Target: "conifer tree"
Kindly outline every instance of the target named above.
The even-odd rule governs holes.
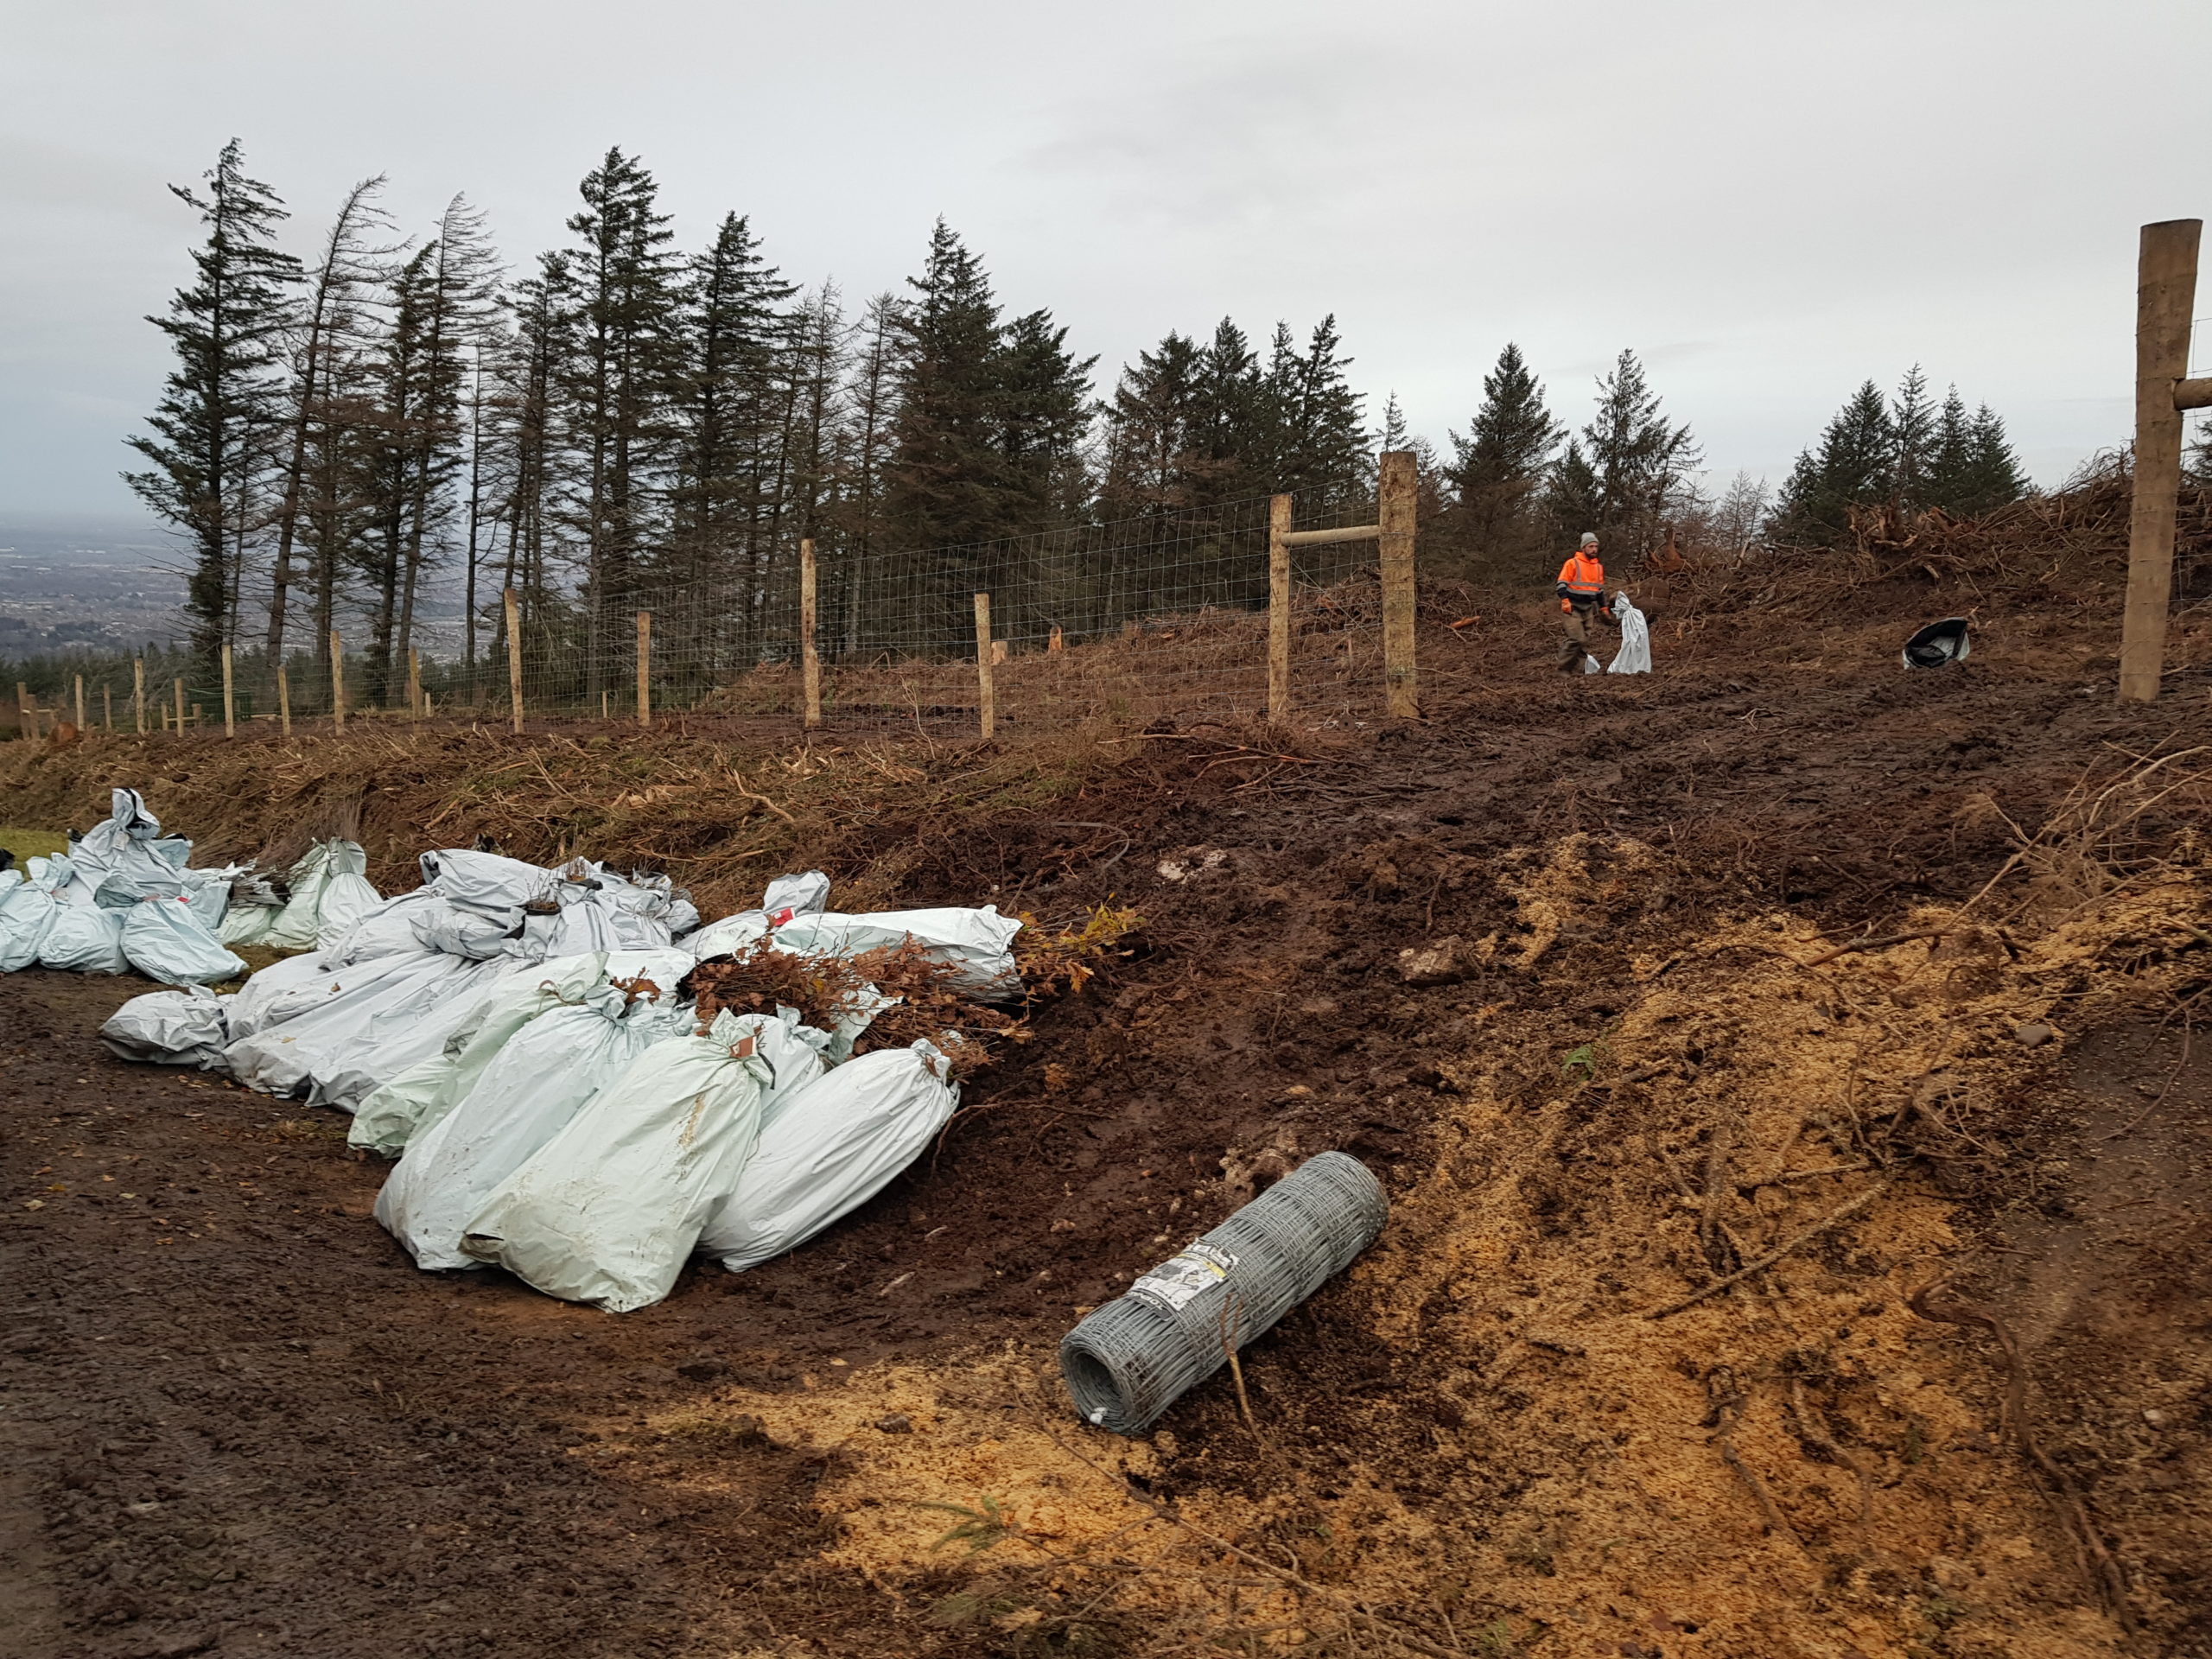
[[[1580,436],[1571,436],[1547,480],[1545,504],[1554,536],[1575,542],[1585,531],[1603,534],[1606,507],[1601,480],[1585,452]]]
[[[582,543],[591,651],[584,690],[595,695],[626,635],[620,616],[658,531],[656,486],[665,454],[667,404],[680,367],[680,278],[667,215],[657,211],[658,185],[638,160],[612,148],[579,187],[585,207],[567,222],[576,240],[571,267],[575,310],[574,353],[561,378],[568,436],[577,450],[581,475],[569,484],[567,518]]]
[[[1371,454],[1361,411],[1362,397],[1351,389],[1346,371],[1353,359],[1344,355],[1332,314],[1314,327],[1305,352],[1297,351],[1287,325],[1277,324],[1262,391],[1272,489],[1298,493],[1301,511],[1325,512],[1338,509],[1366,495]]]
[[[1937,416],[1935,437],[1929,459],[1925,493],[1928,505],[1949,512],[1955,512],[1972,464],[1973,452],[1972,421],[1955,385],[1951,385]]]
[[[1171,330],[1154,350],[1141,352],[1136,362],[1125,366],[1111,402],[1107,405],[1108,459],[1101,491],[1101,511],[1109,520],[1164,515],[1192,504],[1202,435],[1199,378],[1205,356],[1194,340]]]
[[[941,219],[936,225],[923,275],[908,280],[916,297],[901,311],[898,410],[894,421],[894,451],[887,480],[886,518],[894,535],[912,549],[952,547],[989,540],[1003,533],[1001,454],[995,440],[1002,410],[999,308],[980,261]]]
[[[1001,510],[1007,534],[1063,527],[1081,519],[1092,493],[1083,448],[1093,415],[1090,374],[1097,358],[1077,359],[1066,348],[1067,328],[1056,325],[1050,311],[1039,310],[1019,316],[1005,327],[1000,354],[1000,437],[1005,496]]]
[[[1272,488],[1267,462],[1272,435],[1257,356],[1244,332],[1224,316],[1201,352],[1194,371],[1189,459],[1185,467],[1191,506],[1202,506],[1246,497]]]
[[[1668,420],[1633,352],[1623,350],[1611,372],[1599,381],[1599,410],[1580,435],[1579,455],[1594,480],[1594,491],[1578,501],[1587,487],[1578,479],[1570,485],[1562,470],[1554,494],[1555,512],[1559,531],[1569,536],[1593,529],[1608,551],[1624,563],[1656,547],[1662,519],[1688,504],[1688,485],[1701,454],[1689,429]]]
[[[693,260],[682,321],[682,359],[672,384],[671,413],[675,433],[671,466],[671,571],[690,580],[727,570],[737,558],[748,566],[761,554],[760,538],[776,515],[772,499],[795,341],[793,320],[785,308],[798,289],[766,261],[746,218],[727,214],[710,247]]]
[[[1895,506],[1903,511],[1917,511],[1930,504],[1929,485],[1942,440],[1941,416],[1929,399],[1924,374],[1916,363],[1908,371],[1890,405],[1891,445],[1890,495]]]
[[[1509,341],[1483,382],[1484,397],[1465,435],[1451,434],[1455,455],[1447,474],[1458,497],[1457,531],[1477,565],[1506,569],[1529,558],[1543,531],[1538,498],[1564,432],[1545,405],[1542,390],[1516,344]]]
[[[1969,429],[1967,467],[1957,498],[1958,512],[1978,517],[2021,499],[2028,493],[2029,484],[2008,438],[2003,422],[1986,403],[1979,406]]]
[[[1824,429],[1817,447],[1801,454],[1783,487],[1776,514],[1777,533],[1789,540],[1816,545],[1833,545],[1847,532],[1850,506],[1889,498],[1895,468],[1895,435],[1886,400],[1871,379],[1864,383]]]
[[[381,241],[390,221],[374,200],[386,181],[380,175],[354,184],[343,200],[327,236],[287,343],[290,381],[284,393],[290,432],[284,449],[268,610],[267,650],[271,663],[283,658],[296,553],[304,536],[311,550],[321,539],[329,550],[311,567],[319,658],[327,656],[327,637],[342,536],[328,522],[327,499],[334,495],[353,442],[353,413],[361,406],[353,372],[365,355],[364,334],[371,291],[386,279],[393,245]],[[321,509],[324,537],[318,537],[311,518]]]
[[[525,628],[537,629],[546,612],[558,530],[559,483],[571,450],[564,439],[562,374],[575,359],[578,308],[570,257],[563,251],[542,255],[537,273],[516,284],[508,302],[514,327],[512,340],[499,366],[500,416],[494,440],[505,457],[509,491],[501,512],[505,533],[502,586],[516,589]],[[505,607],[494,614],[494,654],[505,647]]]
[[[188,540],[193,560],[185,603],[197,672],[211,674],[219,647],[235,633],[235,596],[250,539],[263,525],[270,443],[283,429],[283,350],[294,289],[303,276],[298,260],[274,245],[275,226],[288,216],[275,192],[244,174],[240,143],[234,138],[222,150],[204,193],[171,185],[171,194],[200,213],[207,239],[194,254],[194,281],[175,293],[168,315],[148,318],[169,338],[176,359],[147,435],[128,440],[151,467],[124,476],[136,494]]]

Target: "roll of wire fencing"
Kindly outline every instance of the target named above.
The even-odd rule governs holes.
[[[1126,1436],[1141,1435],[1183,1394],[1224,1364],[1230,1352],[1257,1337],[1356,1258],[1379,1234],[1387,1218],[1387,1199],[1376,1179],[1357,1159],[1328,1151],[1306,1161],[1180,1253],[1142,1275],[1122,1297],[1092,1312],[1061,1342],[1062,1372],[1079,1416],[1086,1422]]]

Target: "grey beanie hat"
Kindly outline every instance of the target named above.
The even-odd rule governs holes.
[[[1580,543],[1584,546],[1590,546],[1598,544],[1598,538],[1594,532],[1586,531],[1582,534]]]

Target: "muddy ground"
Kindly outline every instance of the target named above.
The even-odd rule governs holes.
[[[1257,1652],[2212,1654],[2212,1090],[2191,1047],[2204,912],[2195,888],[2111,929],[2081,969],[2028,956],[2024,920],[1974,944],[1950,995],[1991,997],[2021,974],[2076,974],[2082,1020],[2019,1037],[1991,1002],[1960,1001],[1968,1114],[1924,1066],[1876,1083],[1882,1033],[1948,1018],[1907,988],[1867,1021],[1852,1078],[1904,1090],[1889,1140],[1799,1108],[1770,1179],[1730,1175],[1748,1128],[1684,1116],[1732,1067],[1756,1082],[1766,1044],[1811,1053],[1872,980],[1804,1006],[1810,1038],[1722,1016],[1752,994],[1754,929],[1801,960],[1831,944],[1923,926],[2005,870],[2083,778],[2202,735],[2212,676],[2191,671],[2153,710],[2124,709],[2078,658],[1907,677],[1874,658],[1707,664],[1637,682],[1565,683],[1517,671],[1469,690],[1421,728],[1326,733],[1281,746],[1229,728],[1154,729],[1054,760],[1068,788],[947,818],[909,810],[890,791],[815,852],[841,878],[906,903],[979,902],[1067,916],[1116,900],[1147,926],[1084,995],[1044,1007],[929,1160],[794,1255],[746,1275],[694,1272],[664,1305],[617,1319],[537,1296],[495,1274],[418,1274],[368,1217],[383,1166],[347,1154],[343,1122],[198,1077],[125,1066],[92,1033],[137,984],[31,973],[0,978],[0,1655],[286,1656]],[[957,1484],[925,1444],[1016,1445],[1053,1344],[1077,1318],[1285,1168],[1325,1147],[1367,1160],[1402,1201],[1389,1249],[1255,1344],[1244,1366],[1255,1421],[1217,1379],[1136,1450],[1078,1443],[1101,1476],[1135,1483],[1098,1502],[1235,1513],[1254,1582],[1243,1609],[1076,1593],[1079,1579],[988,1578],[1070,1517],[988,1554],[930,1548],[948,1513],[878,1535],[871,1511],[957,1502],[972,1511],[989,1488]],[[1675,1354],[1679,1486],[1624,1499],[1607,1465],[1663,1389],[1610,1374],[1596,1338],[1576,1335],[1698,1286],[1847,1197],[1878,1166],[1897,1218],[1702,1304]],[[1949,1306],[1993,1308],[2024,1351],[2041,1474],[2009,1433],[2002,1355],[1988,1325],[1921,1319],[1906,1293],[1952,1280]],[[2154,811],[2136,822],[2177,883],[2193,880],[2189,823]],[[1939,939],[1842,959],[1895,978],[1950,947]],[[1495,1204],[1526,1242],[1488,1255],[1464,1235]],[[1,821],[66,785],[19,774]],[[2072,1487],[2119,1591],[2069,1529]],[[976,753],[932,742],[897,764],[957,768]],[[1663,1586],[1729,1578],[1709,1611]],[[934,1416],[882,1380],[932,1378]],[[1255,1615],[1297,1578],[1304,1613]],[[1599,1277],[1574,1293],[1564,1275],[1582,1257]]]

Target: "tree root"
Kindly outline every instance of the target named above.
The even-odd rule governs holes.
[[[2005,1414],[2018,1443],[2036,1470],[2050,1484],[2046,1493],[2075,1547],[2084,1577],[2125,1631],[2132,1635],[2137,1627],[2120,1566],[2097,1534],[2081,1491],[2065,1471],[2045,1453],[2034,1433],[2027,1410],[2027,1378],[2015,1336],[1993,1310],[1947,1294],[1940,1305],[1932,1299],[1947,1290],[1946,1281],[1940,1280],[1911,1294],[1908,1304],[1917,1315],[1929,1320],[1986,1327],[1996,1339],[2003,1355],[2007,1383]]]
[[[1760,1258],[1677,1300],[1646,1313],[1642,1318],[1654,1320],[1672,1315],[1769,1267],[1805,1243],[1868,1206],[1873,1200],[1887,1190],[1885,1183],[1866,1190]]]

